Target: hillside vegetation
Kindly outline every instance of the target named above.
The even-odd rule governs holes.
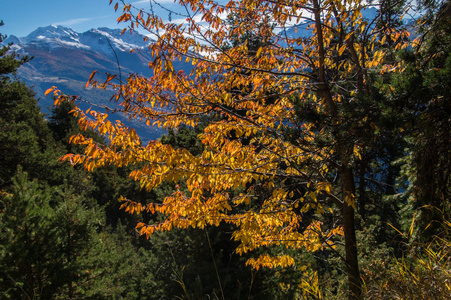
[[[48,115],[41,114],[34,91],[14,75],[31,58],[18,55],[5,45],[0,52],[0,299],[346,299],[451,299],[451,203],[451,1],[422,2],[423,12],[415,23],[404,24],[400,19],[410,2],[377,1],[373,21],[364,16],[365,3],[350,0],[346,7],[339,1],[231,1],[227,7],[189,0],[190,10],[202,12],[209,27],[197,27],[193,18],[184,29],[125,4],[120,21],[157,35],[150,47],[153,77],[131,74],[127,79],[108,74],[103,77],[90,76],[89,83],[101,92],[116,93],[120,113],[144,126],[158,125],[167,129],[167,134],[145,145],[135,131],[119,122],[109,122],[109,115],[79,106],[77,100],[54,87],[46,92],[56,104]],[[297,29],[284,27],[288,18],[300,17],[301,10],[311,10],[310,23],[298,30],[311,30],[311,37],[296,35]],[[194,66],[190,74],[176,68],[179,60],[187,60]],[[227,12],[227,20],[214,17]],[[408,37],[414,29],[416,39]]]

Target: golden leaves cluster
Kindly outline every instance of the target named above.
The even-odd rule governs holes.
[[[227,222],[237,226],[232,237],[241,243],[236,252],[243,253],[262,246],[282,245],[286,247],[314,251],[333,245],[333,236],[342,234],[341,226],[326,226],[317,220],[305,225],[302,215],[311,210],[319,215],[332,210],[330,204],[339,199],[330,179],[328,167],[334,159],[335,143],[330,143],[318,148],[316,141],[330,139],[331,134],[326,128],[327,124],[337,125],[342,121],[336,112],[345,100],[349,101],[367,79],[368,73],[393,70],[384,63],[384,43],[397,42],[405,37],[406,33],[393,30],[378,32],[371,21],[362,17],[363,1],[350,0],[345,3],[338,0],[304,0],[266,1],[260,0],[230,1],[224,5],[210,0],[184,0],[178,2],[187,8],[186,22],[182,24],[167,23],[154,14],[135,9],[129,4],[124,5],[118,22],[126,22],[131,30],[145,30],[156,40],[147,47],[153,58],[148,65],[154,74],[149,78],[134,73],[125,80],[109,74],[104,82],[97,82],[93,73],[89,82],[93,87],[116,90],[113,100],[120,103],[122,112],[131,119],[136,119],[148,125],[176,129],[181,125],[194,126],[207,116],[211,118],[200,138],[204,146],[204,152],[195,156],[188,151],[155,141],[143,146],[136,133],[119,122],[111,123],[105,113],[75,109],[81,127],[94,129],[108,139],[108,143],[102,145],[80,135],[71,138],[72,143],[86,146],[84,154],[68,154],[61,160],[83,165],[89,171],[107,164],[134,167],[129,177],[139,182],[142,188],[150,190],[164,182],[186,182],[187,191],[179,189],[159,203],[141,204],[122,198],[123,208],[130,213],[150,212],[166,215],[162,222],[154,224],[138,224],[141,233],[149,236],[156,230],[165,231],[173,228],[202,227]],[[316,114],[326,116],[326,126],[298,119],[299,108],[295,100],[308,105]],[[293,264],[293,259],[285,255],[275,259],[264,256],[247,262],[253,266],[285,266]],[[307,25],[312,37],[291,37],[284,33],[290,24],[314,19]],[[332,90],[344,90],[340,84],[347,80],[346,93],[333,94],[329,101],[320,95],[318,88],[324,84],[325,73]],[[236,16],[235,20],[246,20],[232,24],[223,19],[224,14]],[[56,103],[65,99],[55,88],[46,92],[55,94]],[[256,189],[259,184],[269,192],[262,200]],[[261,38],[257,47],[247,38],[250,34]],[[181,64],[191,64],[191,70],[188,74],[180,68]],[[353,195],[345,195],[345,201],[353,205]],[[287,187],[288,181],[297,182],[298,188]],[[294,138],[288,139],[286,132],[297,132]],[[197,22],[196,15],[202,15],[202,22]],[[354,156],[359,157],[358,149],[354,148]],[[243,40],[234,46],[232,40]],[[115,2],[115,10],[121,5]],[[363,78],[361,83],[354,78]]]

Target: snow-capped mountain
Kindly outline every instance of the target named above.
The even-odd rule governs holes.
[[[83,33],[78,33],[71,29],[61,26],[52,25],[45,27],[40,27],[25,37],[9,36],[3,43],[13,43],[12,49],[18,53],[35,57],[30,62],[22,66],[17,75],[33,86],[39,97],[49,87],[55,85],[64,89],[64,83],[71,83],[68,87],[68,93],[75,92],[82,95],[86,91],[84,87],[89,76],[94,70],[104,73],[118,74],[118,59],[122,74],[135,73],[146,74],[151,72],[148,68],[148,63],[151,59],[151,55],[145,51],[150,41],[145,41],[143,36],[127,32],[121,35],[121,30],[104,28],[92,29]],[[79,87],[72,83],[80,81]],[[129,53],[134,48],[135,52]]]
[[[24,44],[29,44],[44,45],[51,48],[56,47],[66,46],[84,48],[89,50],[89,46],[83,45],[79,42],[79,34],[71,29],[60,26],[52,25],[47,27],[40,27],[31,33],[26,37],[19,39]]]
[[[83,33],[78,33],[71,29],[61,26],[52,25],[45,27],[40,27],[25,37],[9,36],[3,43],[13,43],[12,50],[19,54],[33,56],[32,60],[18,69],[17,76],[22,79],[36,91],[42,111],[48,112],[52,104],[52,99],[44,97],[44,92],[52,86],[56,86],[65,93],[80,96],[84,99],[94,104],[105,104],[110,105],[109,100],[112,95],[112,91],[85,89],[86,83],[91,73],[96,69],[101,77],[104,73],[119,74],[119,65],[122,76],[126,76],[130,73],[152,74],[148,67],[151,56],[146,50],[151,40],[144,41],[144,36],[127,32],[121,35],[121,29],[112,29],[104,28],[92,29]],[[145,127],[137,128],[141,136],[146,140],[158,137],[162,133],[154,129],[144,131]],[[114,117],[121,119],[124,123],[128,123],[119,114]],[[189,65],[181,65],[184,69],[189,70]],[[132,49],[136,49],[133,53],[129,53]],[[135,128],[140,124],[133,124]]]
[[[104,28],[92,29],[83,33],[78,33],[71,29],[58,25],[52,25],[45,27],[40,27],[29,34],[28,36],[20,38],[13,36],[8,37],[4,42],[12,42],[15,44],[14,49],[20,49],[29,46],[35,46],[44,49],[55,49],[63,47],[72,47],[80,49],[97,51],[108,54],[113,54],[113,50],[126,51],[130,51],[133,49],[144,49],[152,40],[144,41],[144,36],[137,34],[130,34],[126,32],[121,36],[121,29],[114,29]]]
[[[103,27],[104,28],[92,29],[80,35],[80,42],[84,45],[88,45],[92,50],[99,51],[105,53],[111,54],[112,50],[109,44],[104,42],[108,39],[115,49],[122,51],[130,51],[133,49],[142,49],[148,44],[144,41],[144,37],[137,34],[132,35],[127,32],[121,35],[121,29],[111,29]]]

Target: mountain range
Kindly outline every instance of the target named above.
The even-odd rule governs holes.
[[[119,68],[124,79],[130,73],[137,73],[150,76],[151,71],[148,67],[148,63],[151,59],[151,55],[145,51],[151,40],[145,41],[142,35],[125,33],[121,36],[121,30],[104,28],[92,29],[83,33],[78,33],[69,28],[61,26],[52,25],[45,27],[40,27],[25,37],[8,36],[4,43],[13,43],[12,48],[17,54],[33,56],[32,60],[19,68],[16,75],[27,83],[36,92],[42,112],[48,112],[52,106],[52,99],[43,95],[49,87],[55,86],[66,94],[79,95],[83,99],[96,105],[103,104],[110,104],[109,99],[113,95],[113,91],[98,90],[84,87],[90,75],[95,69],[101,74],[119,74]],[[157,128],[149,128],[134,122],[133,126],[137,129],[139,135],[146,141],[159,137],[163,132]],[[112,119],[118,119],[125,123],[130,124],[128,120],[117,113]],[[181,66],[184,70],[189,70],[190,64]],[[132,49],[136,49],[133,53],[129,53]]]

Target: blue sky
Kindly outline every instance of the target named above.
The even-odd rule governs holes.
[[[37,28],[52,25],[62,25],[73,29],[78,32],[83,32],[93,28],[103,27],[116,28],[124,28],[124,24],[118,25],[116,21],[120,13],[115,12],[113,7],[115,0],[110,7],[109,0],[0,0],[0,20],[4,21],[5,25],[0,28],[0,33],[10,35],[15,35],[19,37],[25,36]],[[146,9],[150,7],[149,0],[132,0],[131,2],[135,5]],[[178,4],[174,4],[172,0],[157,1],[171,9],[177,9]],[[167,19],[168,13],[158,7],[154,7],[156,14],[161,15],[162,19]]]

